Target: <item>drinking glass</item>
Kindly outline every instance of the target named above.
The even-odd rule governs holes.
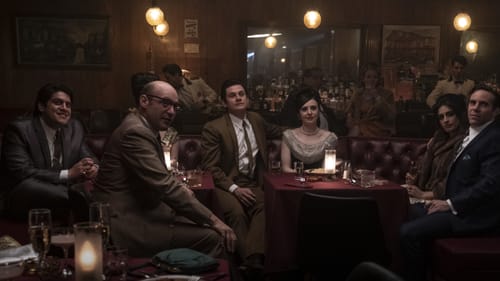
[[[361,170],[359,171],[360,175],[360,185],[365,188],[372,187],[374,186],[375,176],[375,172],[372,170]]]
[[[281,172],[281,162],[279,161],[274,160],[270,160],[269,163],[269,171],[273,174],[280,174]]]
[[[106,257],[105,270],[105,274],[108,280],[112,276],[119,276],[119,281],[125,281],[127,278],[127,263],[128,253],[127,249],[112,246],[108,248]]]
[[[73,272],[67,262],[69,248],[74,245],[75,239],[73,229],[72,227],[55,227],[52,231],[51,243],[55,246],[62,248],[64,256],[64,259],[62,271],[62,278],[66,279],[72,276]]]
[[[29,212],[29,232],[30,240],[32,244],[34,250],[38,255],[38,265],[41,269],[45,267],[46,256],[49,250],[51,238],[51,226],[52,222],[51,215],[51,211],[48,209],[31,209]]]
[[[186,171],[186,173],[187,185],[191,188],[198,188],[202,186],[202,181],[203,173],[201,169],[196,169],[194,170],[190,170]]]
[[[90,204],[89,211],[89,222],[96,222],[100,225],[102,232],[102,238],[104,250],[108,247],[110,243],[110,204],[103,202],[94,202]]]
[[[294,161],[294,167],[296,174],[297,177],[303,177],[304,175],[304,163],[300,161],[296,161],[295,163]]]
[[[415,162],[413,161],[411,161],[409,169],[405,176],[405,183],[408,185],[414,185],[417,177],[418,171],[418,167],[417,167]]]

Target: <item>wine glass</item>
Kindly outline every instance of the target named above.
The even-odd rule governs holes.
[[[411,160],[409,169],[405,176],[405,184],[408,185],[415,185],[417,176],[418,174],[418,168],[415,162]]]
[[[51,236],[51,226],[52,222],[51,215],[51,211],[48,209],[31,209],[29,212],[29,234],[33,249],[38,255],[38,265],[41,269],[45,267],[46,256],[48,252],[50,246]]]
[[[100,224],[102,232],[103,249],[107,249],[110,243],[110,204],[103,202],[94,202],[90,204],[89,213],[89,218],[90,222],[96,222]]]
[[[72,227],[56,227],[52,231],[51,243],[56,246],[62,248],[64,256],[64,260],[62,272],[62,277],[66,279],[72,276],[73,273],[67,262],[68,258],[68,251],[71,246],[74,245],[75,239],[73,229]]]

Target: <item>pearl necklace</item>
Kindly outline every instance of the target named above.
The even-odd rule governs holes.
[[[314,131],[310,132],[306,131],[303,126],[301,126],[301,130],[304,135],[308,136],[312,136],[317,134],[318,133],[320,129],[317,127]]]

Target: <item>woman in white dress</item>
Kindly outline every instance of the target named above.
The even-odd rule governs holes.
[[[304,169],[308,169],[319,168],[323,166],[324,154],[325,147],[335,148],[337,143],[337,136],[332,132],[318,128],[319,120],[319,110],[320,98],[318,92],[310,88],[306,88],[299,91],[296,96],[296,110],[302,125],[297,128],[285,130],[283,136],[281,147],[282,172],[294,172],[293,165],[294,161],[300,161],[304,163]]]

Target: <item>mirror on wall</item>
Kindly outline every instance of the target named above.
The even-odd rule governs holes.
[[[463,32],[461,38],[460,52],[467,58],[469,64],[466,69],[466,71],[471,78],[477,81],[486,81],[492,83],[497,84],[497,76],[500,71],[500,58],[498,55],[498,51],[500,48],[500,40],[498,35],[500,34],[500,27],[476,27]],[[471,49],[466,49],[467,44],[471,41],[475,41],[477,44],[477,52],[473,53]]]
[[[247,83],[250,91],[261,91],[273,86],[282,86],[286,89],[296,84],[300,84],[302,72],[306,68],[318,67],[323,70],[325,82],[325,88],[340,81],[357,81],[359,68],[360,44],[361,29],[357,27],[327,27],[311,30],[304,27],[272,28],[260,27],[248,27],[247,32]],[[275,39],[268,39],[271,35]]]

